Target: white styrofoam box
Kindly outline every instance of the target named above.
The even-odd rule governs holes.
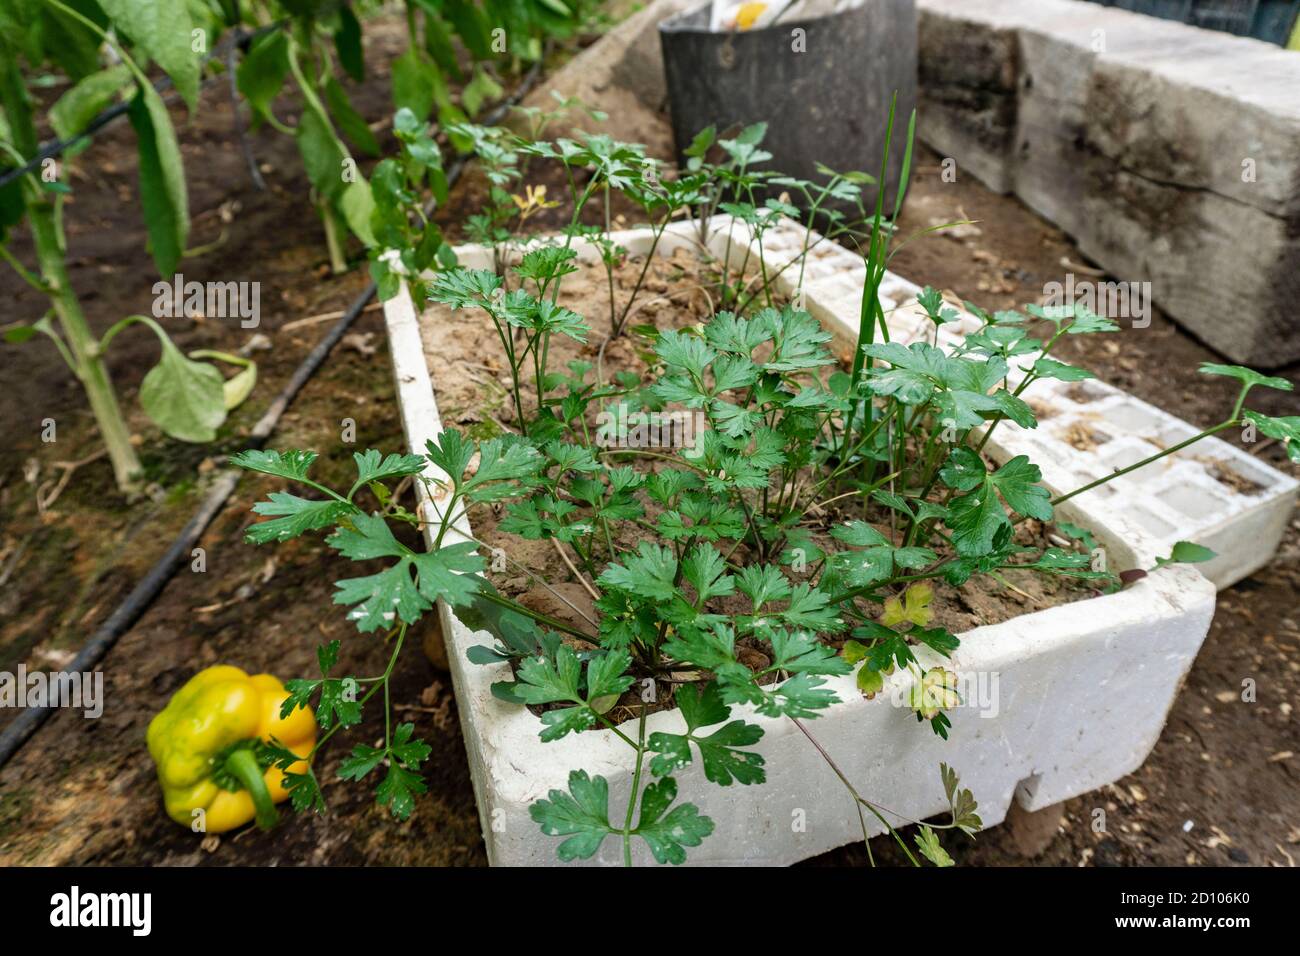
[[[1187,539],[1215,550],[1217,557],[1199,567],[1219,588],[1228,587],[1269,563],[1278,547],[1294,509],[1299,482],[1219,438],[1212,437],[1064,503],[1062,514],[1093,530],[1109,550],[1121,539],[1147,538],[1158,550],[1144,560],[1167,556],[1176,542]],[[1022,395],[1041,409],[1039,427],[1027,430],[1007,420],[996,427],[985,451],[1000,463],[1023,453],[1042,468],[1044,484],[1056,494],[1065,494],[1109,473],[1135,463],[1202,431],[1178,418],[1095,378],[1079,384],[1040,379]],[[836,336],[837,344],[855,345],[865,269],[859,257],[835,244],[808,273],[804,293],[806,307]],[[904,343],[934,336],[934,326],[915,302],[918,286],[887,272],[879,294],[893,337]],[[803,226],[787,220],[764,237],[764,249],[778,256],[796,256],[806,240],[819,249],[818,239],[805,240]],[[950,346],[981,323],[960,308],[958,320],[941,327],[939,342]],[[1096,431],[1101,441],[1095,451],[1076,450],[1063,439],[1076,426]],[[742,247],[748,227],[738,222],[732,229],[732,248]],[[1235,487],[1214,478],[1216,468],[1246,479]],[[1012,363],[1015,368],[1029,368],[1037,356],[1027,354]],[[782,293],[794,295],[794,286],[783,275]]]
[[[937,767],[948,762],[977,797],[985,824],[1001,823],[1013,797],[1031,811],[1106,785],[1141,765],[1160,733],[1170,706],[1207,632],[1214,607],[1214,587],[1191,566],[1164,567],[1123,592],[1049,609],[967,632],[952,660],[966,703],[954,713],[949,741],[938,739],[901,702],[909,679],[899,672],[872,701],[863,699],[850,676],[829,681],[841,702],[806,725],[856,787],[896,825],[933,816],[947,807]],[[493,644],[493,635],[469,630],[440,601],[439,610],[489,859],[496,865],[554,864],[558,839],[543,835],[527,809],[553,789],[565,789],[571,768],[609,780],[611,820],[621,820],[631,789],[635,754],[609,730],[592,730],[544,745],[537,736],[542,724],[530,711],[493,698],[490,684],[509,677],[508,665],[470,665],[465,654],[473,644]],[[698,759],[676,774],[681,799],[694,802],[715,822],[715,832],[687,856],[692,864],[788,864],[862,838],[853,802],[821,756],[793,723],[738,707],[733,714],[763,726],[764,738],[752,748],[766,759],[767,783],[723,788],[704,780]],[[384,307],[407,444],[416,452],[441,429],[416,312],[405,290]],[[1141,528],[1114,543],[1116,561],[1134,565],[1159,548]],[[837,259],[829,269],[817,264],[807,284],[829,283],[850,261],[828,247],[818,260]],[[650,715],[646,732],[680,732],[685,725],[676,709]],[[592,863],[621,863],[621,844],[611,836]],[[629,250],[649,250],[648,232],[619,239]],[[657,251],[692,241],[693,229],[684,227]],[[885,291],[914,295],[917,287],[891,277]],[[438,503],[419,490],[427,519],[438,513]],[[634,840],[634,861],[651,861],[643,844]],[[924,647],[917,656],[926,667],[939,661]],[[472,534],[463,516],[452,541]],[[460,261],[472,265],[479,252],[465,248]],[[884,829],[868,816],[869,833]],[[426,524],[426,541],[431,545],[435,530]]]

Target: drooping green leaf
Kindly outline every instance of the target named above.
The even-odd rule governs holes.
[[[380,156],[379,143],[362,116],[355,110],[342,86],[334,77],[330,75],[326,80],[323,90],[326,104],[333,120],[344,137],[359,151],[368,156]]]
[[[334,34],[334,40],[340,63],[347,74],[355,81],[359,83],[365,79],[364,57],[361,25],[349,5],[345,3],[339,9],[339,27]]]
[[[142,85],[128,110],[128,116],[137,138],[138,172],[142,205],[153,259],[161,275],[166,278],[173,274],[185,251],[189,228],[188,196],[180,150],[165,104],[151,86]]]
[[[98,0],[116,28],[128,36],[135,47],[143,51],[169,76],[192,112],[197,106],[200,71],[200,55],[192,49],[192,21],[187,0]]]
[[[409,109],[419,120],[427,119],[432,111],[437,81],[433,67],[419,55],[415,48],[409,48],[391,64],[394,107]]]
[[[280,91],[289,72],[288,49],[288,37],[284,31],[274,31],[255,41],[246,55],[237,67],[236,78],[238,89],[249,104],[257,120],[265,119],[271,112],[271,105]]]
[[[61,138],[68,139],[83,131],[96,116],[113,103],[117,95],[132,83],[132,76],[126,64],[117,64],[86,76],[60,97],[49,110],[49,119],[52,127]]]
[[[146,375],[141,385],[139,396],[141,405],[152,420],[168,435],[183,441],[198,443],[211,441],[216,438],[216,430],[226,419],[226,409],[223,378],[218,370],[209,363],[193,361],[184,355],[165,334],[156,329],[162,349],[159,362]]]
[[[339,201],[347,184],[343,177],[346,153],[326,119],[314,109],[308,108],[302,112],[295,134],[295,138],[310,182],[320,194],[332,201]]]
[[[505,91],[482,65],[476,65],[472,79],[461,89],[462,105],[467,115],[472,118],[476,116],[486,104],[493,102],[503,96]]]

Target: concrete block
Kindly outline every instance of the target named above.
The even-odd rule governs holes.
[[[996,192],[1011,192],[1014,185],[1010,158],[1015,150],[1019,45],[1015,31],[991,16],[975,22],[946,9],[938,15],[921,0],[919,7],[918,136],[943,155],[957,157],[962,167]]]
[[[1013,192],[1076,239],[1081,250],[1122,281],[1149,282],[1155,303],[1204,342],[1238,362],[1269,368],[1300,358],[1300,327],[1290,308],[1300,291],[1300,96],[1300,56],[1268,44],[1076,0],[994,0],[976,5],[954,0],[921,0],[921,110],[917,126],[923,139],[995,190]]]

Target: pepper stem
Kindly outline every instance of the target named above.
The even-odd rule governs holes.
[[[255,807],[257,826],[263,830],[270,830],[279,820],[278,814],[264,779],[263,772],[251,747],[240,747],[233,750],[227,757],[223,768],[249,792]]]

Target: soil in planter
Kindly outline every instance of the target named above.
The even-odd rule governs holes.
[[[717,300],[718,271],[691,252],[679,250],[669,257],[656,257],[635,300],[625,334],[608,342],[610,287],[603,265],[583,264],[563,281],[559,302],[586,318],[592,329],[586,344],[559,335],[551,340],[550,370],[561,370],[572,360],[599,366],[606,382],[619,372],[632,371],[644,380],[653,362],[652,331],[684,328],[707,321]],[[509,369],[490,318],[480,309],[457,310],[433,303],[422,316],[421,335],[443,422],[481,438],[520,430],[514,416]],[[476,507],[469,517],[476,537],[490,547],[502,549],[511,563],[507,571],[489,576],[501,592],[591,634],[599,618],[585,584],[577,580],[569,562],[577,563],[571,549],[563,558],[558,541],[531,541],[497,530],[506,506]],[[998,623],[1023,614],[1098,595],[1089,582],[1011,569],[994,576],[978,576],[960,588],[934,581],[934,623],[959,634],[981,625]],[[811,511],[813,539],[828,552],[836,547],[828,532],[839,522],[864,517],[859,502],[846,499]],[[645,259],[628,259],[615,270],[612,293],[619,311],[631,297]],[[769,646],[753,637],[738,640],[738,657],[758,672],[770,666]],[[615,546],[629,551],[653,535],[629,521],[616,527]],[[609,715],[617,722],[639,714],[642,700],[634,687]],[[749,613],[747,598],[737,595],[710,601],[709,610],[724,614]],[[1042,524],[1027,520],[1018,527],[1018,542],[1044,546]],[[672,465],[659,458],[621,459],[647,474]],[[525,414],[532,415],[537,405],[530,369],[522,388]],[[672,707],[672,694],[661,694],[652,709]],[[733,558],[742,565],[752,557],[743,544]],[[674,673],[681,683],[702,679],[708,675]],[[575,647],[590,648],[597,644],[572,637]],[[890,534],[887,516],[876,527]],[[540,585],[524,568],[551,586]],[[647,517],[653,519],[652,503],[647,503]],[[598,410],[592,405],[590,427]],[[843,635],[829,643],[838,647]],[[873,512],[866,520],[883,518]]]

